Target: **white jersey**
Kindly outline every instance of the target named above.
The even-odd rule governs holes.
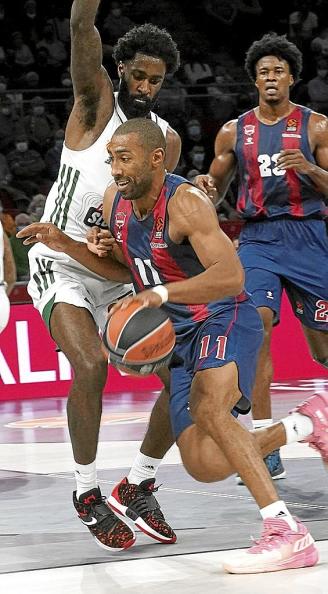
[[[105,147],[117,128],[127,119],[120,107],[115,93],[115,102],[113,114],[99,138],[88,149],[76,151],[70,149],[64,144],[61,156],[59,174],[48,195],[43,216],[41,222],[52,222],[72,238],[79,241],[86,241],[86,232],[94,226],[107,229],[107,224],[103,219],[103,197],[106,189],[113,179],[110,167],[105,161],[109,157]],[[98,275],[90,271],[65,254],[54,251],[41,243],[37,243],[29,252],[29,256],[31,271],[31,281],[29,285],[29,291],[36,305],[37,301],[35,282],[40,287],[39,283],[46,272],[57,271],[71,275],[82,274],[84,279],[100,281],[105,285],[102,289],[119,288],[121,284],[110,281],[106,281]],[[151,117],[161,128],[165,137],[169,124],[151,111]]]

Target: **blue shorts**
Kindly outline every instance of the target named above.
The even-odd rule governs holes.
[[[233,361],[237,364],[239,379],[239,386],[242,397],[235,408],[235,412],[245,414],[249,413],[252,389],[254,381],[258,354],[263,338],[263,328],[261,320],[253,303],[250,300],[227,307],[224,311],[210,317],[202,323],[195,325],[195,332],[175,347],[174,357],[170,366],[171,380],[170,414],[173,431],[176,438],[189,426],[194,423],[189,411],[189,397],[193,378],[196,372],[204,369],[221,367]]]
[[[239,247],[239,256],[245,269],[246,277],[246,287],[257,307],[268,307],[274,311],[274,323],[279,323],[282,291],[285,289],[292,306],[295,316],[307,327],[323,331],[328,331],[328,239],[326,226],[324,222],[318,219],[311,219],[299,220],[285,218],[281,219],[247,223],[241,232]]]

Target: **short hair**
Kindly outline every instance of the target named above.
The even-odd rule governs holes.
[[[162,148],[165,152],[166,146],[166,141],[163,133],[160,127],[155,122],[150,119],[144,118],[134,118],[128,120],[120,125],[114,132],[113,136],[123,135],[131,133],[134,133],[138,135],[141,145],[145,147],[150,152],[158,148]]]
[[[271,32],[266,34],[259,40],[253,42],[246,54],[245,64],[245,68],[250,78],[254,81],[256,80],[256,65],[260,59],[266,56],[272,55],[287,62],[295,81],[299,79],[302,68],[302,54],[295,44],[288,41],[286,35],[279,36],[277,33]]]
[[[166,65],[167,73],[173,73],[180,67],[180,54],[174,41],[166,29],[157,27],[149,22],[140,26],[135,26],[119,39],[113,49],[113,57],[117,65],[121,62],[126,62],[133,59],[137,53],[139,53],[161,59]]]

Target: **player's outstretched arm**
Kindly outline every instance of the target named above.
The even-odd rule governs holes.
[[[89,250],[86,243],[75,241],[51,223],[34,223],[29,225],[17,233],[17,237],[23,239],[25,245],[30,245],[39,242],[56,251],[63,252],[93,272],[107,279],[118,282],[127,283],[131,283],[131,277],[128,268],[110,257],[110,254],[105,258],[100,258]]]
[[[209,199],[198,189],[183,185],[177,190],[176,194],[171,200],[169,205],[170,229],[170,236],[177,244],[187,238],[192,246],[205,271],[196,276],[186,280],[165,285],[168,290],[168,300],[177,303],[199,304],[222,299],[227,297],[236,296],[242,292],[244,284],[244,272],[233,244],[220,228],[215,210]]]

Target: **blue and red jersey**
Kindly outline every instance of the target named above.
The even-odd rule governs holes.
[[[249,111],[238,118],[237,129],[237,138],[235,153],[238,160],[240,179],[237,205],[237,209],[245,219],[268,218],[287,215],[298,218],[313,216],[324,216],[325,210],[324,195],[318,191],[309,176],[301,174],[293,170],[278,170],[277,161],[280,151],[287,149],[300,149],[309,162],[316,163],[308,140],[308,124],[311,110],[305,107],[296,105],[294,110],[285,118],[273,125],[263,124],[256,116],[254,110]]]
[[[139,292],[161,284],[183,280],[196,276],[205,270],[192,247],[187,239],[179,244],[174,243],[169,236],[169,227],[168,204],[180,184],[189,183],[186,179],[172,174],[166,174],[164,183],[157,201],[153,209],[145,219],[139,220],[134,213],[131,201],[123,199],[119,191],[115,196],[109,226],[112,234],[121,248],[132,273],[135,290]],[[247,300],[248,296],[243,292],[238,298],[233,297],[205,304],[177,304],[169,302],[163,305],[174,325],[177,335],[184,335],[197,323],[205,320],[215,313],[219,313],[228,307],[237,306],[239,302]]]

